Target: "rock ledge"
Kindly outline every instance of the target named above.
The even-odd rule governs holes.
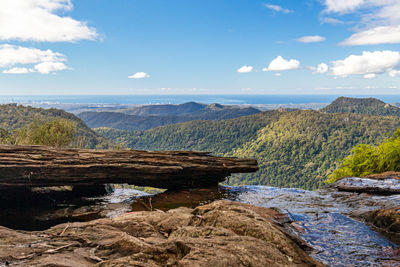
[[[282,220],[282,215],[271,209],[227,201],[217,201],[195,209],[181,208],[168,211],[133,212],[111,219],[101,219],[83,223],[62,224],[41,232],[14,231],[0,226],[0,265],[7,263],[11,266],[122,266],[264,266],[323,266],[311,257],[300,247],[305,245],[284,229],[279,221]]]

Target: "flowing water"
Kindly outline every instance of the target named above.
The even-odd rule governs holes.
[[[365,207],[363,199],[359,194],[324,191],[309,191],[294,189],[285,189],[257,186],[241,188],[242,192],[237,195],[234,200],[255,205],[267,207],[273,207],[286,212],[294,222],[294,226],[301,231],[303,238],[317,251],[312,256],[319,261],[332,266],[398,266],[399,262],[391,261],[400,259],[398,253],[398,246],[379,234],[363,223],[349,217],[349,215],[360,213],[383,206],[400,206],[400,196],[373,196],[374,205]]]
[[[167,192],[156,195],[151,195],[129,188],[117,189],[112,193],[103,197],[82,199],[58,203],[50,207],[30,208],[19,208],[11,207],[7,209],[1,207],[2,213],[0,224],[16,229],[37,230],[43,229],[55,224],[70,221],[85,221],[103,217],[114,217],[126,212],[153,209],[167,210],[181,206],[192,207],[208,203],[217,199],[226,199],[266,207],[275,208],[287,214],[292,220],[291,225],[299,231],[304,240],[308,242],[315,252],[311,255],[319,261],[331,266],[399,266],[400,261],[398,240],[388,238],[374,231],[364,223],[355,219],[359,214],[379,208],[391,208],[400,206],[400,195],[382,196],[340,192],[326,190],[310,191],[295,189],[285,189],[261,186],[244,186],[242,187],[222,187],[211,189],[203,189],[174,192]]]

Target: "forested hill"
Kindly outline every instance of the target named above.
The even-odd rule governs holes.
[[[332,114],[315,111],[268,111],[259,114],[222,121],[195,121],[170,125],[145,131],[124,131],[103,128],[96,130],[98,133],[130,148],[150,150],[194,150],[209,151],[219,155],[246,157],[256,158],[259,162],[260,171],[254,174],[236,176],[230,179],[230,184],[254,184],[312,189],[320,187],[339,163],[341,159],[348,155],[353,146],[360,143],[375,144],[394,132],[400,125],[400,117],[385,117],[359,114],[345,113]]]
[[[25,126],[31,123],[35,120],[40,121],[46,121],[57,117],[67,119],[76,122],[77,126],[76,131],[76,139],[77,145],[88,148],[107,148],[113,143],[98,135],[84,123],[81,119],[70,113],[57,109],[50,109],[34,108],[29,106],[25,106],[13,104],[7,104],[5,105],[0,105],[0,128],[4,129],[10,132]]]
[[[375,98],[356,98],[340,97],[335,100],[329,105],[320,110],[323,112],[332,113],[354,113],[375,115],[386,116],[400,116],[400,107],[393,106]]]
[[[255,114],[260,112],[259,110],[249,107],[243,108],[236,106],[224,106],[217,104],[205,105],[194,103],[186,103],[188,104],[176,105],[160,105],[146,106],[132,110],[128,110],[124,113],[118,112],[84,112],[77,115],[88,124],[87,125],[93,128],[102,127],[107,127],[125,130],[145,130],[165,125],[190,121],[195,120],[222,120]],[[132,113],[136,115],[124,114],[126,113]]]
[[[181,115],[185,115],[200,111],[206,108],[208,105],[194,102],[187,102],[187,103],[175,105],[171,104],[159,105],[145,105],[131,109],[126,110],[126,114],[141,116],[160,116]]]

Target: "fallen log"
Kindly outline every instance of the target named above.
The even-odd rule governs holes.
[[[0,187],[13,187],[20,186],[39,187],[73,185],[89,185],[126,183],[141,186],[148,186],[169,189],[201,187],[215,185],[234,173],[241,173],[256,172],[258,168],[256,160],[213,156],[206,152],[178,151],[150,151],[128,150],[98,150],[76,149],[63,149],[40,146],[18,146],[0,145]]]

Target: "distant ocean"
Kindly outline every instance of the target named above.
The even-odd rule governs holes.
[[[212,103],[229,104],[297,104],[320,103],[330,103],[340,95],[63,95],[59,96],[53,95],[24,95],[22,96],[0,96],[0,104],[8,103],[29,104],[179,104],[193,101],[208,104]],[[372,96],[352,95],[346,95],[350,97],[374,97],[389,103],[400,102],[400,95],[376,95]]]

